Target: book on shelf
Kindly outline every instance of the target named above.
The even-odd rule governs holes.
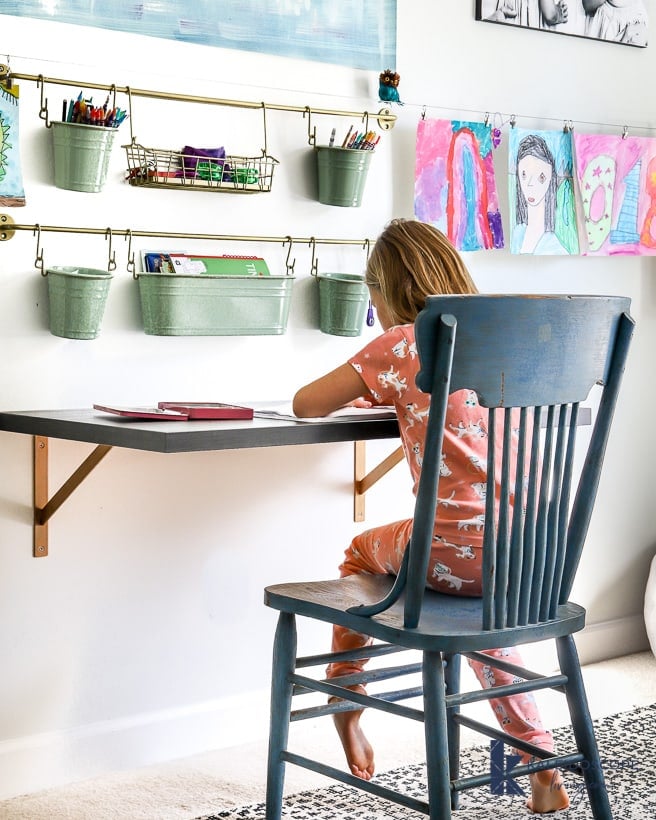
[[[184,421],[197,419],[208,420],[253,419],[253,408],[233,404],[213,402],[186,402],[160,401],[156,407],[130,407],[101,404],[93,404],[94,409],[128,418],[139,419]]]

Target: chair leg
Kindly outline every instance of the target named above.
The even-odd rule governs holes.
[[[561,672],[567,676],[566,694],[574,735],[578,750],[585,755],[586,763],[583,774],[594,820],[613,820],[597,744],[588,705],[577,651],[572,634],[556,639],[556,643]]]
[[[426,755],[429,813],[430,820],[451,820],[451,793],[449,775],[449,756],[447,737],[448,728],[447,723],[445,693],[445,677],[442,654],[438,652],[424,652],[423,659],[424,717],[424,726],[426,742]]]
[[[459,710],[458,705],[447,710],[447,732],[449,756],[449,776],[451,781],[458,779],[459,775],[460,751],[460,726],[453,717]],[[445,674],[446,694],[457,694],[460,690],[461,655],[457,654],[445,654]],[[451,796],[451,810],[457,810],[459,803],[459,793],[454,791]]]
[[[285,762],[282,758],[282,754],[287,748],[293,687],[289,680],[295,669],[296,653],[296,628],[294,614],[281,612],[279,618],[274,641],[271,689],[270,722],[266,799],[266,820],[281,820],[285,767]]]

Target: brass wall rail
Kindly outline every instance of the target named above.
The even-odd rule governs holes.
[[[362,247],[368,256],[370,245],[370,239],[351,239],[281,236],[239,235],[147,230],[118,229],[109,227],[97,228],[92,227],[32,224],[23,224],[15,223],[12,216],[0,212],[0,242],[12,239],[16,231],[31,231],[37,240],[37,248],[35,266],[43,271],[43,252],[41,246],[41,234],[46,232],[61,233],[72,233],[102,236],[110,242],[109,246],[110,270],[114,268],[112,249],[112,238],[120,235],[129,240],[127,269],[136,276],[134,253],[131,247],[133,237],[166,238],[196,240],[278,243],[289,246],[286,265],[288,273],[294,270],[294,262],[290,261],[292,245],[297,244],[304,244],[312,247],[312,267],[314,272],[318,264],[315,254],[315,245],[341,245]]]
[[[87,82],[75,79],[55,78],[12,71],[8,64],[0,64],[0,84],[10,84],[14,80],[36,82],[41,89],[41,108],[39,115],[50,126],[47,107],[47,99],[44,95],[45,84],[90,88],[107,91],[112,94],[123,93],[130,97],[138,97],[214,105],[247,109],[272,110],[299,113],[308,118],[308,140],[313,146],[316,142],[316,129],[311,129],[311,118],[313,114],[346,117],[358,117],[364,122],[366,131],[370,119],[375,119],[381,130],[390,130],[394,125],[397,118],[388,108],[382,108],[376,113],[365,111],[358,112],[338,109],[316,108],[309,106],[296,106],[265,102],[229,99],[137,88],[130,86],[118,86],[114,84]]]

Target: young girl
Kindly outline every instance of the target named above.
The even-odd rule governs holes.
[[[345,363],[299,390],[294,397],[294,412],[300,417],[319,417],[347,404],[394,404],[399,422],[401,439],[416,491],[421,466],[430,397],[415,386],[418,364],[413,324],[428,295],[477,293],[476,287],[457,252],[441,232],[427,224],[413,220],[394,219],[375,243],[367,265],[366,280],[383,333]],[[440,492],[427,585],[447,594],[481,596],[481,561],[486,453],[485,417],[472,390],[453,392],[447,412],[441,469]],[[356,573],[397,574],[413,522],[409,519],[371,529],[353,538],[340,569],[341,577]],[[532,695],[518,695],[490,701],[500,725],[512,735],[553,751],[552,736],[544,730]],[[335,714],[335,723],[351,772],[368,781],[374,773],[374,753],[360,726],[361,710]],[[534,812],[554,811],[570,804],[559,771],[553,770],[530,775],[532,795],[527,804]],[[486,688],[512,682],[512,676],[481,663],[469,661],[479,681]],[[360,648],[371,640],[336,625],[333,630],[333,651]],[[328,678],[362,672],[362,662],[332,664],[327,671]],[[486,652],[522,666],[521,655],[513,648]]]

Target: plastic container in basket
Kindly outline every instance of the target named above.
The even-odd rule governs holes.
[[[256,276],[188,275],[152,273],[139,273],[137,277],[145,333],[149,335],[180,336],[185,335],[279,335],[285,333],[289,311],[294,277],[289,275],[279,276]]]
[[[250,193],[269,192],[272,186],[274,169],[279,160],[263,153],[260,157],[249,157],[230,155],[220,158],[146,147],[134,142],[124,146],[127,156],[127,180],[130,185],[141,187],[194,190],[204,190],[233,193]]]

